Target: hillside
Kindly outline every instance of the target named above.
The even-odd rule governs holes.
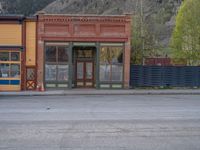
[[[102,15],[111,14],[122,14],[126,13],[139,14],[141,9],[141,5],[139,0],[0,0],[0,13],[9,14],[20,14],[31,15],[35,14],[38,10],[43,10],[47,13],[57,14],[61,13],[68,14],[104,14]],[[171,36],[172,30],[175,24],[175,17],[177,10],[181,3],[181,0],[143,0],[144,22],[145,26],[148,28],[148,32],[153,35],[154,41],[155,43],[159,43],[159,45],[166,47],[168,44]]]
[[[55,1],[48,5],[44,10],[49,13],[66,13],[71,14],[75,13],[86,14],[116,14],[133,13],[133,12],[138,10],[138,7],[140,7],[140,0],[91,0],[55,0]],[[157,12],[161,9],[173,9],[168,11],[173,11],[178,6],[180,2],[179,1],[181,0],[143,0],[143,5],[145,14],[147,14],[153,12]]]
[[[43,10],[48,13],[52,13],[77,14],[75,13],[84,14],[104,14],[102,15],[111,14],[125,14],[123,13],[139,14],[141,10],[141,4],[139,0],[56,0],[50,4]],[[175,17],[177,10],[181,3],[181,0],[143,0],[143,7],[145,21],[144,22],[145,25],[154,37],[152,38],[155,38],[155,42],[160,44],[160,45],[165,47],[169,44],[169,40],[171,36],[172,30],[174,26],[175,22]]]
[[[50,3],[54,1],[55,0],[0,0],[0,14],[18,14],[31,15],[38,11],[42,9]]]

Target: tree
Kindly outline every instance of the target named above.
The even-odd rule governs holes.
[[[186,59],[188,65],[200,65],[200,0],[185,0],[182,4],[179,10],[178,14],[176,18],[176,25],[172,36],[171,41],[172,54],[173,58],[182,59]]]
[[[157,40],[159,35],[155,33],[158,33],[152,29],[153,28],[151,27],[156,25],[153,21],[149,23],[147,23],[148,21],[144,19],[142,23],[141,20],[141,16],[140,14],[136,14],[133,16],[132,27],[132,43],[131,41],[132,48],[131,46],[132,52],[131,59],[131,63],[138,65],[142,65],[145,58],[150,57],[165,57],[166,55],[166,49],[165,49],[161,46]],[[159,29],[159,26],[157,25],[157,29]]]
[[[165,24],[172,21],[174,14],[176,14],[177,7],[179,6],[182,0],[159,0],[155,1],[156,5],[151,6],[155,8],[150,10],[152,11],[147,11],[147,10],[138,5],[139,1],[143,1],[137,0],[135,6],[136,4],[136,7],[134,11],[134,14],[132,24],[132,52],[131,63],[139,65],[141,65],[144,59],[147,58],[168,57],[170,56],[171,51],[169,47],[168,39],[171,35],[171,27]],[[142,11],[145,10],[145,12]]]
[[[131,47],[132,51],[131,62],[134,64],[142,64],[142,45],[141,30],[141,26],[140,19],[139,15],[135,15],[134,17],[133,15],[132,28],[132,38],[131,45],[132,45]]]

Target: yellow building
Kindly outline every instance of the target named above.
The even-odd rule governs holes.
[[[10,16],[0,16],[0,91],[16,91],[34,89],[36,88],[35,78],[36,76],[35,72],[36,68],[36,20],[33,18],[26,18],[23,16],[14,16],[8,15]]]

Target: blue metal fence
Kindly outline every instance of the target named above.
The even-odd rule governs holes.
[[[145,66],[131,65],[130,85],[132,87],[162,87],[160,86],[167,87],[200,87],[200,67],[195,67],[197,66],[192,67],[188,66],[179,67],[173,66]]]

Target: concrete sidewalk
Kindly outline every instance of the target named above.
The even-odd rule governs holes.
[[[14,92],[0,92],[0,96],[55,96],[62,95],[60,96],[69,95],[200,95],[200,89],[182,89],[160,90],[143,90],[139,89],[119,90],[105,90],[87,89],[73,89],[71,90],[64,90],[48,91],[42,92],[32,91]]]

